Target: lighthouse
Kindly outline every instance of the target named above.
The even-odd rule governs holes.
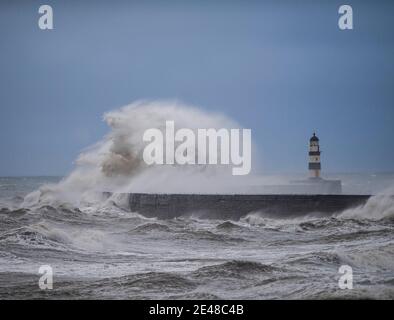
[[[321,177],[321,160],[320,158],[321,152],[319,144],[319,139],[314,132],[312,137],[309,140],[309,160],[308,164],[309,174],[309,179],[294,180],[290,180],[288,184],[276,185],[264,185],[251,189],[253,193],[258,194],[258,193],[267,194],[275,194],[279,193],[284,194],[303,194],[325,195],[327,194],[338,195],[342,193],[342,184],[340,180],[325,179]]]
[[[309,170],[310,178],[320,178],[321,165],[320,158],[321,151],[320,150],[319,144],[319,140],[315,133],[312,134],[314,135],[310,138],[309,149],[309,164],[308,166]]]

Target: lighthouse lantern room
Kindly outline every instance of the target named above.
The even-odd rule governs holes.
[[[321,164],[320,160],[320,156],[321,152],[319,146],[319,140],[315,133],[312,134],[314,135],[310,138],[309,149],[309,166],[308,164],[310,176],[312,178],[320,178]]]

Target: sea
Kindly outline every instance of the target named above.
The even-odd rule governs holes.
[[[308,215],[290,219],[267,218],[263,212],[251,212],[237,221],[202,218],[188,214],[172,219],[149,218],[129,210],[124,194],[108,199],[96,199],[75,204],[65,201],[30,201],[39,189],[42,195],[47,185],[55,186],[62,182],[63,177],[0,177],[0,299],[394,299],[394,202],[392,196],[382,191],[394,183],[394,173],[334,175],[342,180],[345,193],[362,194],[376,194],[366,205],[322,218]],[[343,276],[347,277],[343,288]],[[47,286],[42,289],[42,280]]]

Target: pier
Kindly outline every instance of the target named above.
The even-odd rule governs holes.
[[[371,195],[311,195],[287,194],[257,195],[239,194],[233,195],[219,194],[161,194],[133,193],[129,195],[129,202],[130,210],[141,214],[148,217],[156,217],[162,219],[169,219],[185,215],[190,215],[194,214],[204,218],[212,218],[238,220],[249,213],[254,212],[258,212],[268,217],[277,218],[290,218],[309,214],[319,216],[328,216],[350,208],[365,204]]]

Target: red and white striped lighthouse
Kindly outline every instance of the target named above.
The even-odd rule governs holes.
[[[310,138],[309,149],[309,166],[308,164],[309,169],[309,173],[311,178],[320,178],[321,165],[320,158],[321,151],[320,150],[319,144],[319,140],[315,133],[312,134],[314,135]]]

